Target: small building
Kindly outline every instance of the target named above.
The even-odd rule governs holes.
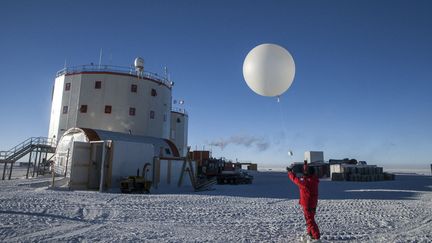
[[[57,176],[64,176],[67,180],[66,182],[70,189],[115,189],[120,187],[120,183],[125,177],[139,175],[152,182],[152,190],[175,188],[182,186],[193,186],[195,176],[194,172],[196,166],[191,162],[180,156],[179,152],[175,144],[168,139],[145,136],[140,136],[102,130],[83,128],[71,128],[65,132],[59,141],[56,151],[54,169]]]
[[[304,154],[304,159],[307,161],[308,165],[309,163],[318,162],[325,162],[324,159],[324,152],[322,151],[306,151]]]

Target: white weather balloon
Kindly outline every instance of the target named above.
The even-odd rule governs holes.
[[[248,86],[256,93],[263,96],[278,96],[285,92],[291,85],[293,81],[295,73],[295,63],[290,53],[281,46],[273,44],[261,44],[252,49],[245,58],[243,65],[243,76]]]

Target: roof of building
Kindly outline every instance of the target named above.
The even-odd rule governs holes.
[[[173,154],[173,156],[179,157],[180,155],[178,150],[176,146],[173,142],[168,139],[146,136],[142,136],[110,131],[96,129],[84,128],[70,128],[65,132],[63,136],[65,136],[76,133],[83,133],[87,137],[88,141],[100,141],[105,140],[122,141],[140,143],[146,143],[155,145],[155,147],[164,148],[169,147]]]
[[[152,72],[144,71],[140,72],[136,71],[134,67],[129,67],[106,65],[96,65],[93,64],[89,65],[83,65],[63,68],[56,73],[56,77],[64,75],[66,76],[80,74],[107,74],[124,75],[139,78],[146,79],[166,86],[171,89],[174,83],[167,78]]]

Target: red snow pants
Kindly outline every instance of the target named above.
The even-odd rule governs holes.
[[[304,207],[303,209],[306,222],[307,226],[307,232],[315,239],[319,239],[320,237],[320,232],[318,226],[315,221],[315,218],[316,208],[308,208]]]

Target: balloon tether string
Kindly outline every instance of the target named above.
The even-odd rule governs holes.
[[[288,135],[287,130],[285,124],[286,123],[284,118],[283,113],[281,101],[280,96],[277,96],[277,101],[279,108],[280,116],[281,126],[283,130],[283,135],[286,140],[287,133]]]

